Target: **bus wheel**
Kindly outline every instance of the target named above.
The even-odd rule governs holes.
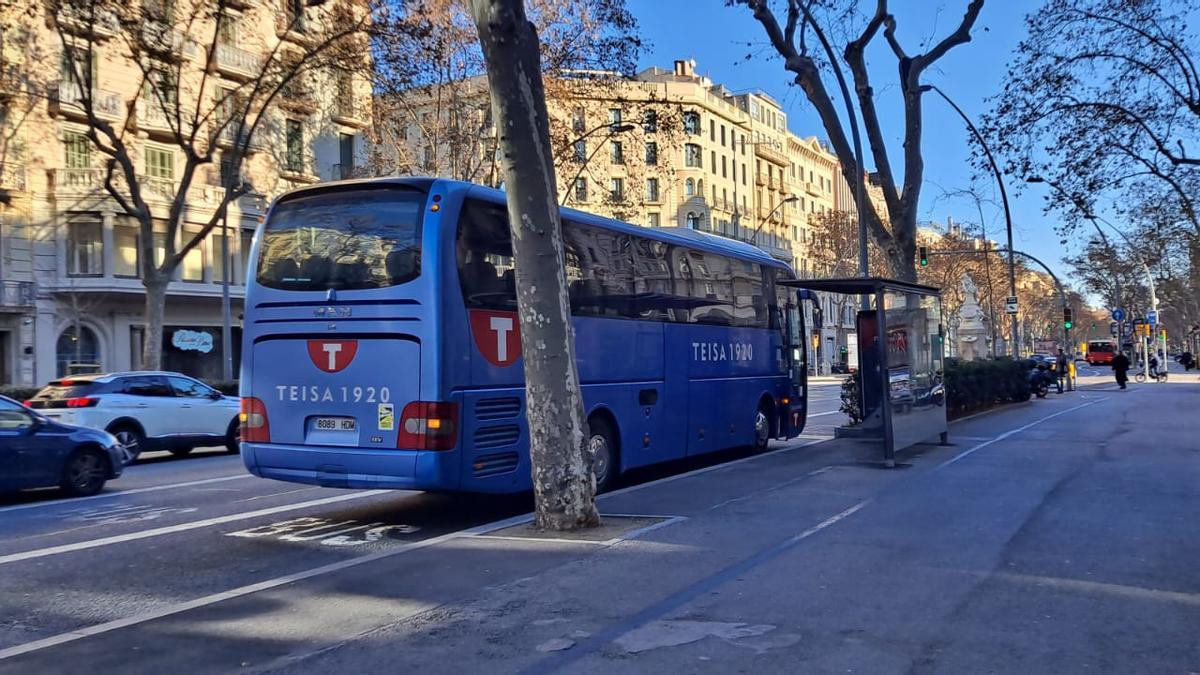
[[[767,404],[765,401],[760,404],[755,416],[754,429],[755,436],[753,449],[757,452],[764,451],[767,447],[771,432],[771,414]]]
[[[587,446],[591,456],[593,469],[595,476],[597,494],[607,490],[619,472],[617,465],[617,454],[613,434],[606,420],[596,417],[589,420],[590,438]]]

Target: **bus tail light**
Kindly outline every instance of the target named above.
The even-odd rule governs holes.
[[[458,414],[458,405],[450,402],[435,402],[415,401],[406,405],[401,413],[400,430],[397,439],[397,447],[404,449],[429,450],[449,450],[456,446]]]
[[[246,442],[270,442],[270,430],[266,407],[260,399],[252,397],[243,397],[241,401],[241,407],[239,416],[241,431],[241,441]]]

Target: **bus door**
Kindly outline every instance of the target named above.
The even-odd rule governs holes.
[[[795,437],[801,433],[805,425],[807,393],[807,349],[802,308],[802,301],[815,298],[811,291],[801,289],[797,292],[794,302],[790,296],[787,305],[783,308],[782,341],[784,357],[790,384],[791,394],[787,403],[781,405],[779,436],[783,438]]]

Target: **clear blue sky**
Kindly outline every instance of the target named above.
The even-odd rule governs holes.
[[[698,71],[733,90],[761,89],[782,103],[789,116],[789,128],[798,135],[826,137],[823,126],[766,41],[764,31],[744,7],[726,7],[724,0],[628,0],[629,9],[636,15],[651,46],[642,64],[669,67],[676,58],[696,59]],[[924,81],[939,86],[974,120],[988,109],[986,98],[1000,90],[1011,53],[1025,33],[1023,17],[1041,5],[1039,0],[1006,0],[987,2],[976,25],[971,42],[956,48],[924,74]],[[945,222],[947,215],[963,223],[980,221],[974,202],[943,197],[941,193],[970,185],[973,176],[967,130],[959,117],[935,94],[926,95],[924,143],[925,173],[918,219]],[[1042,213],[1044,186],[1019,184],[1021,179],[1007,178],[1013,215],[1015,247],[1041,258],[1058,273],[1066,271],[1060,261],[1064,252],[1050,219]],[[897,0],[893,3],[900,40],[910,54],[922,51],[927,40],[943,38],[959,22],[968,0]],[[893,168],[900,181],[903,123],[896,76],[896,60],[880,36],[867,57],[880,106],[881,123],[890,146]],[[995,199],[996,205],[983,205],[988,237],[1004,243],[1004,221],[993,179],[980,180],[977,185]]]

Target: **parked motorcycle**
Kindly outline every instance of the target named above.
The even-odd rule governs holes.
[[[1042,364],[1030,359],[1029,363],[1030,367],[1026,377],[1032,393],[1039,398],[1045,398],[1049,392],[1050,386],[1056,385],[1055,374]]]

